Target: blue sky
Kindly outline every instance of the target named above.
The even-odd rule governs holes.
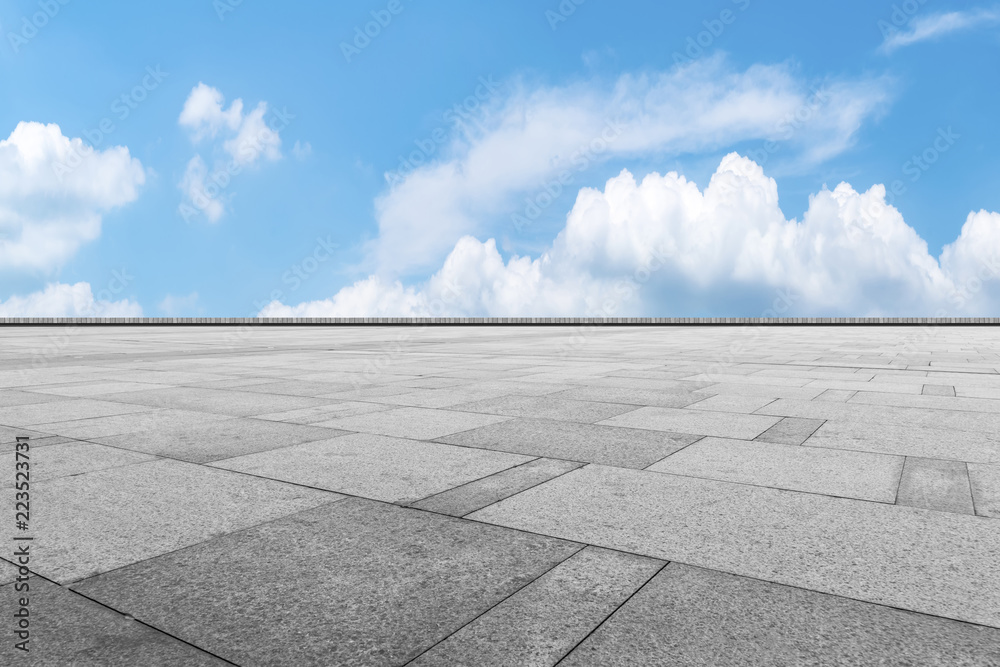
[[[939,1],[810,3],[749,0],[680,3],[579,0],[496,3],[415,0],[278,5],[247,0],[180,0],[161,7],[147,3],[0,0],[0,315],[542,315],[995,314],[1000,300],[993,253],[1000,250],[998,128],[1000,6]]]

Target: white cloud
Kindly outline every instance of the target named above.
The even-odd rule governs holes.
[[[620,77],[611,87],[594,82],[555,88],[533,88],[521,83],[507,96],[498,95],[462,118],[452,111],[445,115],[457,125],[454,136],[444,144],[412,155],[422,164],[400,178],[375,202],[380,237],[371,245],[372,261],[380,275],[409,275],[437,266],[459,236],[484,233],[483,222],[524,208],[524,196],[534,197],[567,173],[570,181],[589,167],[612,158],[622,159],[714,150],[742,141],[774,141],[783,146],[788,159],[817,162],[849,148],[861,123],[883,111],[889,99],[887,80],[823,81],[813,90],[787,66],[756,66],[736,72],[719,56],[663,72]]]
[[[962,315],[994,313],[1000,293],[1000,214],[984,212],[970,215],[958,239],[943,251],[940,261],[930,255],[926,243],[885,200],[885,188],[879,184],[862,193],[844,183],[813,195],[802,221],[786,219],[779,206],[777,184],[753,161],[732,153],[724,158],[704,191],[678,173],[650,174],[638,182],[627,170],[609,181],[604,190],[581,189],[564,228],[540,258],[512,257],[505,264],[493,240],[460,239],[437,272],[422,286],[406,286],[374,276],[343,289],[331,299],[291,306],[274,302],[260,312],[262,316],[570,316],[779,315]]]
[[[0,140],[0,269],[24,269],[51,271],[73,256],[80,246],[100,237],[103,213],[136,200],[146,175],[140,162],[131,157],[127,148],[118,145],[97,151],[79,139],[65,137],[58,125],[21,121],[6,140]]]
[[[191,159],[179,184],[184,197],[179,209],[184,219],[189,220],[201,213],[211,222],[218,222],[225,212],[227,198],[224,194],[237,174],[264,159],[274,162],[282,157],[280,131],[287,119],[277,113],[278,123],[268,123],[268,104],[260,101],[255,108],[245,114],[242,99],[233,100],[228,109],[224,108],[225,99],[220,91],[201,82],[190,93],[179,118],[179,124],[189,130],[195,144],[208,138],[214,140],[210,148],[214,165],[210,172],[204,159],[199,153]]]
[[[157,306],[159,311],[168,317],[193,316],[198,308],[199,296],[197,292],[194,292],[185,296],[176,296],[168,294],[164,298]]]
[[[884,53],[888,54],[900,48],[963,30],[996,24],[1000,19],[1000,12],[995,10],[979,9],[942,13],[916,17],[909,24],[907,30],[896,30],[887,34],[880,48]]]
[[[75,284],[51,283],[42,290],[22,297],[13,296],[4,301],[0,301],[0,317],[142,317],[142,309],[140,305],[127,299],[113,301],[113,294],[103,292],[98,294],[96,300],[89,283],[81,282]]]

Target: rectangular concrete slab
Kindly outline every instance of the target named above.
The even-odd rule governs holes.
[[[690,406],[691,409],[750,414],[772,402],[774,398],[769,397],[749,396],[733,394],[723,394],[706,398]]]
[[[66,397],[50,395],[45,393],[12,389],[0,390],[0,408],[4,408],[25,405],[34,405],[63,400]]]
[[[244,417],[316,406],[330,402],[310,397],[251,393],[247,391],[180,387],[174,387],[169,389],[106,395],[101,398],[107,401],[119,401],[137,406],[145,406],[189,410]]]
[[[1000,437],[986,433],[957,431],[945,429],[865,422],[841,421],[830,420],[825,422],[808,440],[809,446],[856,450],[898,455],[988,463],[1000,463]]]
[[[154,460],[154,456],[86,442],[73,441],[42,447],[34,447],[33,442],[29,441],[30,482],[40,482],[46,480]],[[12,475],[3,481],[3,486],[14,487],[14,477]]]
[[[315,426],[424,440],[428,440],[508,420],[504,417],[445,410],[406,407],[318,422]]]
[[[80,592],[239,665],[401,665],[427,650],[577,552],[581,545],[435,514],[358,499],[349,499],[185,549],[83,582],[74,588]]]
[[[33,427],[43,431],[76,439],[93,439],[120,434],[150,431],[176,431],[180,429],[195,428],[219,423],[234,418],[229,416],[195,411],[167,409],[151,409],[144,412],[42,424]]]
[[[588,546],[422,655],[410,664],[417,667],[464,665],[554,665],[665,565],[662,561]]]
[[[513,419],[508,421],[438,438],[440,442],[528,455],[635,468],[644,468],[702,437],[694,435],[575,423],[555,420]]]
[[[751,440],[765,431],[780,420],[775,417],[682,409],[644,407],[628,413],[602,421],[600,425],[635,428]]]
[[[116,447],[199,463],[203,463],[286,447],[305,442],[330,439],[350,432],[305,425],[284,423],[250,418],[232,418],[208,426],[194,427],[179,426],[171,429],[151,430],[94,439],[99,442]]]
[[[697,477],[885,503],[894,503],[904,459],[900,457],[761,442],[753,442],[707,437],[651,466],[650,471]]]
[[[67,399],[36,404],[31,404],[0,408],[0,423],[9,426],[26,426],[72,420],[76,420],[113,415],[123,415],[146,411],[151,408],[145,406],[133,405],[101,400],[85,399]]]
[[[635,405],[624,405],[612,403],[555,398],[551,396],[505,396],[503,397],[455,405],[450,409],[475,413],[483,413],[526,418],[562,420],[583,423],[593,423],[637,409]]]
[[[468,518],[668,560],[706,567],[814,590],[1000,628],[1000,581],[995,576],[995,555],[1000,547],[1000,522],[975,517],[650,472],[590,465],[471,514]]]
[[[18,568],[14,565],[4,560],[0,560],[0,585],[6,584],[12,582],[14,582],[18,574]]]
[[[955,387],[951,385],[927,384],[922,385],[922,395],[956,397],[956,392]]]
[[[967,466],[964,462],[907,457],[900,481],[896,503],[900,505],[944,512],[951,512],[974,515],[973,499]]]
[[[815,420],[789,417],[783,419],[755,438],[758,441],[790,445],[800,445],[807,441],[812,434],[823,425],[824,420]]]
[[[707,667],[743,667],[747,665],[876,665],[900,667],[919,665],[991,665],[1000,653],[1000,630],[957,622],[694,567],[670,563],[560,664],[565,666],[700,665]]]
[[[976,515],[994,518],[1000,518],[1000,465],[986,465],[969,463],[968,468]]]
[[[65,385],[40,387],[32,390],[43,394],[65,397],[89,397],[107,394],[170,388],[172,385],[135,382],[126,382],[106,381],[104,382],[90,382]]]
[[[215,462],[212,466],[333,491],[390,502],[409,503],[521,464],[531,459],[525,456],[426,442],[421,442],[366,433],[359,433]]]
[[[224,534],[339,499],[339,495],[177,461],[161,460],[113,468],[31,484],[32,530],[37,550],[32,559],[32,570],[50,579],[65,583],[107,571]],[[5,522],[0,530],[9,545],[14,528]]]
[[[827,389],[813,400],[845,403],[858,392],[852,390]]]
[[[275,413],[256,415],[255,419],[304,424],[313,424],[338,418],[383,411],[391,408],[391,406],[364,402],[345,401],[335,403]]]
[[[588,386],[565,390],[552,395],[555,398],[581,400],[643,406],[652,406],[682,408],[704,399],[703,395],[693,393],[685,389],[669,390],[658,390],[634,387]]]
[[[18,608],[16,603],[24,595],[28,595],[30,614],[28,653],[23,653],[14,647],[14,632],[0,647],[0,661],[8,665],[29,664],[36,667],[82,666],[133,667],[141,665],[223,666],[226,662],[69,590],[36,577],[30,580],[28,592],[14,590],[13,584],[0,587],[0,609],[5,619],[11,619]]]
[[[553,459],[539,458],[428,497],[410,504],[411,507],[460,517],[582,466],[582,463]]]

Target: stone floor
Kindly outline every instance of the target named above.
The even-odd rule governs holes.
[[[1000,329],[969,327],[380,328],[63,327],[0,329],[0,483],[6,491],[0,583],[3,664],[62,665],[1000,665]],[[15,436],[30,437],[30,530],[14,529]],[[16,592],[15,537],[31,536],[29,593]],[[22,595],[30,599],[30,655],[15,650],[15,617]]]

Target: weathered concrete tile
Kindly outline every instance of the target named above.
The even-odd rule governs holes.
[[[928,384],[924,384],[922,387],[922,395],[955,397],[956,395],[955,387],[950,385]]]
[[[255,419],[305,424],[313,424],[338,418],[378,412],[390,409],[392,406],[373,403],[348,401],[334,403],[305,408],[255,416]]]
[[[10,619],[18,609],[17,603],[21,596],[28,595],[30,618],[28,652],[23,654],[13,646],[17,640],[12,631],[0,651],[0,656],[7,655],[10,660],[9,665],[28,664],[39,667],[45,666],[58,667],[84,665],[118,667],[183,665],[200,666],[226,665],[224,661],[123,615],[71,591],[38,578],[31,578],[28,591],[16,591],[11,584],[0,589],[0,605],[5,619]]]
[[[552,459],[539,458],[431,496],[410,504],[411,507],[460,517],[580,467],[585,464],[576,462]]]
[[[949,411],[948,417],[961,416],[962,412],[990,413],[993,417],[1000,412],[1000,400],[984,398],[975,398],[955,397],[944,395],[907,395],[859,392],[850,402],[854,404],[916,408],[942,411]]]
[[[733,374],[726,369],[721,372],[709,372],[694,374],[682,379],[689,381],[716,383],[777,386],[798,387],[804,387],[811,381],[807,378],[775,377]]]
[[[405,508],[357,499],[349,499],[217,539],[82,582],[75,587],[80,592],[238,664],[343,665],[401,665],[426,650],[578,551],[581,545]]]
[[[848,402],[857,392],[850,390],[828,389],[815,398],[814,400],[844,403]]]
[[[894,503],[904,458],[866,453],[707,437],[648,468],[650,471],[683,475],[879,502]]]
[[[944,429],[969,432],[978,432],[994,435],[1000,432],[1000,414],[980,411],[961,412],[956,410],[940,409],[929,410],[925,407],[905,407],[864,403],[863,392],[859,392],[846,404],[820,401],[801,401],[781,398],[762,409],[758,413],[779,416],[858,422],[876,426],[883,425]],[[907,398],[915,400],[927,399],[943,402],[961,400],[942,397],[929,397],[913,396]]]
[[[893,382],[884,383],[852,380],[816,380],[809,383],[807,387],[815,387],[827,389],[834,389],[864,393],[873,393],[899,395],[916,395],[920,393],[920,384]]]
[[[729,394],[723,394],[709,397],[691,405],[690,409],[749,414],[773,402],[775,398]]]
[[[944,512],[951,512],[974,515],[973,500],[968,471],[965,462],[911,457],[907,457],[900,480],[896,502],[900,505]]]
[[[788,417],[783,419],[755,438],[759,441],[790,445],[801,445],[819,428],[824,424],[823,420],[817,420]]]
[[[606,387],[586,386],[566,390],[553,394],[553,398],[581,400],[644,406],[652,406],[681,408],[703,400],[705,396],[692,393],[686,390],[666,391],[632,387]]]
[[[202,463],[287,447],[301,443],[328,439],[349,433],[333,429],[247,418],[232,418],[206,426],[190,427],[182,424],[170,429],[154,430],[95,438],[99,442],[116,447],[174,458],[197,463]]]
[[[340,418],[316,423],[315,426],[424,440],[433,439],[490,424],[506,421],[504,417],[445,410],[404,407],[362,415]]]
[[[318,398],[348,401],[361,401],[377,399],[381,397],[392,396],[410,393],[416,391],[411,387],[407,387],[398,385],[374,385],[360,387],[346,391],[341,391],[319,396]]]
[[[422,655],[411,664],[415,667],[463,665],[554,665],[664,566],[662,561],[588,546]]]
[[[635,468],[644,468],[700,438],[696,435],[568,422],[556,420],[513,419],[507,421],[443,437],[437,440],[446,443],[528,455]]]
[[[471,514],[471,519],[708,568],[1000,628],[1000,579],[994,577],[996,553],[1000,550],[1000,522],[969,516],[700,479],[593,465],[589,465]]]
[[[113,415],[122,415],[148,411],[150,407],[106,401],[87,399],[72,399],[0,408],[0,423],[10,426],[27,426]]]
[[[454,405],[453,410],[475,413],[495,414],[512,417],[561,420],[582,423],[592,423],[636,409],[636,405],[629,405],[555,398],[550,396],[505,396],[503,397]]]
[[[326,382],[291,380],[281,381],[240,386],[239,391],[277,395],[282,395],[306,397],[313,397],[353,389],[353,385],[348,382]]]
[[[37,551],[32,560],[33,571],[59,582],[68,582],[126,565],[227,533],[335,500],[342,496],[176,461],[158,460],[40,482],[32,485],[32,527]],[[13,527],[3,523],[0,533],[9,544]]]
[[[64,397],[50,395],[41,391],[25,391],[14,389],[9,389],[5,390],[0,390],[0,408],[5,408],[26,405],[35,405],[64,400]]]
[[[989,665],[1000,655],[1000,631],[737,576],[671,563],[566,658],[560,665],[693,665],[742,667],[746,665],[878,665],[902,667],[913,665]]]
[[[506,394],[500,389],[470,389],[466,387],[437,389],[420,389],[407,393],[381,397],[378,401],[389,404],[415,407],[434,408],[443,408],[457,405],[475,400],[494,398]]]
[[[176,387],[168,389],[105,395],[103,399],[110,401],[119,401],[137,406],[146,406],[207,412],[226,415],[243,417],[322,405],[329,402],[315,398],[294,396],[259,394],[241,390],[208,389],[184,387]]]
[[[808,446],[858,450],[912,457],[939,458],[987,463],[1000,463],[1000,437],[984,433],[955,431],[951,429],[912,426],[890,423],[842,421],[828,421],[808,439]]]
[[[388,502],[409,503],[521,464],[531,460],[525,456],[389,437],[364,432],[215,462],[216,467]]]
[[[704,388],[694,390],[695,394],[710,395],[726,395],[756,397],[775,399],[780,398],[789,398],[805,400],[812,400],[824,391],[820,388],[808,388],[770,385],[730,383],[707,384]]]
[[[78,439],[95,439],[125,433],[133,433],[156,430],[163,431],[175,431],[180,429],[193,428],[215,424],[233,419],[233,417],[204,412],[168,409],[151,409],[143,412],[60,422],[45,424],[40,424],[34,427],[44,431]]]
[[[33,441],[29,441],[30,482],[36,482],[111,468],[154,460],[153,456],[85,442],[73,441],[42,447],[35,447]],[[12,475],[3,481],[2,486],[14,487],[14,479]]]
[[[1000,518],[1000,465],[989,465],[969,463],[968,468],[976,513],[981,516]]]
[[[599,422],[603,425],[617,426],[740,439],[751,440],[765,431],[780,420],[776,417],[717,412],[650,407],[646,407]]]
[[[51,386],[41,387],[31,390],[39,393],[65,397],[88,397],[125,392],[151,390],[169,388],[173,385],[135,382],[96,381],[69,385]]]

